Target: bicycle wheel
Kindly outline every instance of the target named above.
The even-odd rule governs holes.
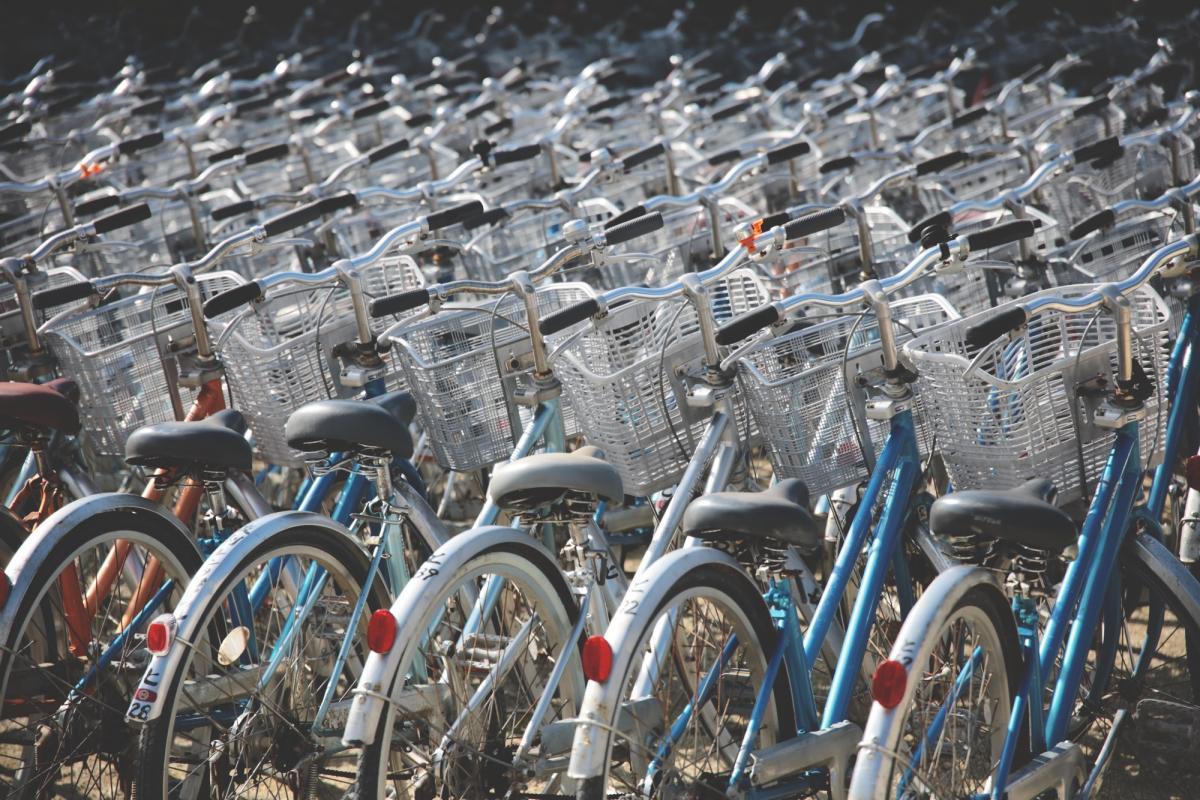
[[[1102,797],[1144,798],[1193,794],[1195,779],[1194,756],[1187,740],[1178,733],[1200,722],[1200,695],[1188,660],[1187,637],[1200,631],[1200,585],[1163,545],[1144,533],[1129,538],[1121,557],[1120,626],[1112,637],[1116,646],[1104,685],[1100,691],[1089,689],[1079,708],[1085,722],[1076,736],[1092,766],[1101,758],[1109,759],[1093,768]],[[1106,753],[1103,746],[1111,737],[1115,746]],[[1112,736],[1114,722],[1121,718],[1121,728]]]
[[[603,774],[583,780],[576,796],[582,800],[597,800],[612,794],[647,794],[655,796],[725,796],[739,747],[744,741],[759,688],[766,686],[767,667],[778,638],[765,603],[756,586],[741,571],[706,563],[677,576],[663,594],[648,624],[629,630],[610,643],[614,651],[634,654],[624,674],[612,674],[606,681],[619,681],[620,692],[605,734],[591,746],[607,749]],[[786,666],[781,664],[760,726],[751,739],[753,749],[762,749],[795,732]],[[640,680],[645,664],[657,665],[649,682]],[[657,651],[654,641],[669,647],[673,654]],[[668,629],[669,638],[664,639],[660,624]]]
[[[898,638],[893,658],[900,652],[908,657],[900,659],[907,669],[906,694],[890,709],[876,703],[872,708],[851,785],[852,798],[952,798],[986,794],[1003,747],[1009,717],[1019,682],[1021,659],[1012,614],[999,591],[987,584],[970,586],[948,610],[936,607],[944,603],[947,593],[937,590],[948,585],[939,578],[915,607]],[[943,576],[951,582],[963,576],[957,569]]]
[[[0,791],[6,797],[81,796],[128,797],[135,756],[135,730],[124,721],[124,709],[147,659],[142,628],[160,606],[176,600],[202,560],[186,531],[160,511],[119,509],[90,514],[77,514],[78,502],[51,516],[16,553],[9,570],[15,587],[34,587],[11,598],[12,623],[0,662],[0,676],[4,689],[3,720],[0,724]],[[129,548],[124,564],[138,569],[117,569],[111,591],[97,599],[93,613],[68,612],[64,597],[87,597],[89,587],[118,543]],[[123,622],[140,587],[135,578],[153,558],[161,566],[164,582],[136,628]],[[47,629],[46,609],[52,609],[54,621]]]
[[[583,678],[578,662],[568,665],[560,683],[551,690],[548,680],[560,656],[573,657],[579,650],[569,637],[579,613],[564,575],[547,551],[530,543],[509,540],[482,547],[452,571],[422,571],[403,591],[392,609],[407,608],[420,595],[425,612],[399,618],[395,646],[404,648],[399,663],[409,667],[389,693],[391,697],[417,698],[439,692],[441,703],[411,705],[404,701],[388,703],[371,744],[363,747],[354,797],[363,798],[393,796],[477,798],[519,793],[555,794],[570,747],[570,727],[556,738],[565,743],[565,752],[553,751],[546,727],[575,715],[583,693]],[[496,587],[491,611],[468,630],[475,603],[465,598],[489,596],[481,589],[491,581]],[[533,734],[543,734],[524,742],[537,702],[550,690],[550,707]],[[430,563],[447,564],[438,552]]]
[[[199,624],[197,636],[178,654],[181,661],[168,684],[161,688],[162,713],[143,727],[137,746],[136,790],[138,798],[175,798],[294,795],[300,797],[339,796],[349,784],[356,753],[342,751],[338,739],[349,695],[365,655],[365,630],[371,611],[386,606],[387,593],[380,579],[370,584],[365,611],[354,630],[348,629],[351,612],[368,582],[369,558],[354,539],[317,525],[283,526],[241,554],[217,585],[196,587],[180,603]],[[256,607],[251,608],[250,589],[261,575],[266,590]],[[334,670],[340,646],[347,637],[353,645],[342,668]],[[217,562],[234,548],[236,534],[209,557]],[[321,703],[331,686],[332,702],[321,723],[315,724]]]

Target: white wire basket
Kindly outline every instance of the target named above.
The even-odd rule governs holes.
[[[583,219],[593,230],[599,230],[605,222],[619,214],[619,209],[608,200],[596,198],[580,201],[577,207],[578,215],[559,208],[521,213],[497,225],[474,234],[464,249],[464,264],[468,274],[463,276],[484,280],[499,281],[518,269],[532,269],[558,250],[566,246],[561,227],[573,218]]]
[[[1096,231],[1080,240],[1072,242],[1060,249],[1058,255],[1066,260],[1074,271],[1079,274],[1081,282],[1104,282],[1121,280],[1134,271],[1147,256],[1167,242],[1175,213],[1147,212],[1119,221],[1113,226]]]
[[[863,267],[858,226],[854,220],[848,219],[843,223],[833,228],[790,241],[785,248],[769,255],[758,262],[760,271],[771,282],[772,300],[806,292],[839,293],[855,287],[861,282]],[[897,214],[884,206],[869,206],[865,210],[871,241],[874,270],[879,277],[886,277],[906,265],[917,248],[906,240],[909,226]]]
[[[870,376],[881,377],[878,325],[873,316],[846,315],[776,335],[767,335],[753,344],[737,359],[739,382],[769,455],[776,477],[803,479],[815,497],[857,482],[868,475],[867,447],[876,454],[886,439],[888,423],[866,420],[859,378]],[[895,301],[892,305],[898,342],[960,317],[942,296],[920,295]],[[913,409],[917,441],[923,455],[928,452],[933,438],[926,408],[918,392]]]
[[[992,198],[1005,190],[1021,183],[1030,173],[1029,162],[1020,152],[1010,152],[1005,154],[975,162],[920,179],[917,185],[921,200],[928,213],[934,213],[956,202]]]
[[[1155,142],[1140,141],[1124,147],[1117,157],[1079,165],[1048,182],[1038,193],[1048,205],[1048,213],[1063,224],[1073,225],[1094,213],[1122,200],[1157,197],[1174,184],[1172,173],[1172,155],[1169,149]],[[1180,142],[1179,160],[1182,182],[1190,181],[1195,175],[1194,145],[1189,138],[1183,137]]]
[[[681,299],[667,303],[635,300],[613,308],[602,318],[558,335],[554,367],[574,408],[579,411],[579,426],[589,443],[601,447],[621,476],[627,494],[643,497],[675,484],[686,467],[711,417],[711,408],[689,406],[684,376],[695,373],[703,355],[694,308]],[[712,309],[718,323],[767,302],[768,294],[764,283],[750,270],[738,270],[709,290]],[[739,432],[745,442],[754,437],[744,405],[737,400],[735,410]]]
[[[245,416],[261,458],[272,464],[298,466],[304,463],[303,455],[288,448],[283,434],[287,418],[306,403],[333,398],[349,398],[362,390],[361,386],[344,384],[334,350],[356,338],[357,329],[348,292],[340,288],[281,290],[219,326],[214,324],[217,351],[224,365],[232,403]],[[382,259],[360,270],[366,295],[378,297],[424,286],[424,280],[416,263],[408,256],[395,256]],[[388,369],[385,378],[387,391],[404,388],[402,374],[396,369]],[[389,324],[384,320],[372,320],[372,328],[377,335]]]
[[[440,313],[391,328],[388,334],[418,408],[418,414],[436,460],[444,468],[464,472],[489,466],[509,457],[524,426],[531,420],[531,408],[514,402],[515,393],[529,388],[532,369],[531,348],[523,300],[511,294],[498,299],[486,299],[468,304],[447,305]],[[541,317],[590,297],[587,285],[580,283],[558,283],[537,289],[538,310]],[[569,437],[579,430],[573,407],[564,395],[561,406],[566,433]]]
[[[919,375],[918,385],[937,435],[938,449],[957,489],[1007,489],[1033,477],[1052,479],[1063,503],[1087,496],[1098,478],[1114,440],[1114,433],[1094,425],[1094,411],[1112,383],[1116,366],[1116,327],[1109,314],[1048,312],[1037,315],[1022,331],[976,348],[965,343],[967,329],[1002,312],[1004,306],[955,321],[907,342],[903,349]],[[1161,444],[1165,410],[1160,383],[1168,356],[1169,313],[1165,302],[1146,286],[1132,296],[1135,358],[1156,386],[1156,393],[1146,401],[1146,417],[1141,426],[1141,453],[1148,464]],[[1080,296],[1093,290],[1095,285],[1077,285],[1040,292],[1025,298]]]
[[[80,417],[93,449],[98,455],[123,457],[126,437],[142,426],[179,419],[195,397],[195,390],[176,386],[176,364],[169,345],[192,336],[191,318],[185,296],[174,286],[148,290],[77,313],[66,312],[46,323],[42,340],[59,363],[62,373],[75,379],[81,387]],[[236,273],[221,271],[196,277],[205,300],[245,282]]]

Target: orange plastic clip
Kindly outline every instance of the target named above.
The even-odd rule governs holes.
[[[85,163],[80,164],[81,175],[83,179],[87,179],[102,172],[104,169],[104,165],[100,163],[93,163],[89,164]]]
[[[762,233],[763,220],[759,219],[752,223],[751,228],[752,234],[738,242],[747,249],[748,253],[753,254],[756,252],[755,242],[757,235]]]

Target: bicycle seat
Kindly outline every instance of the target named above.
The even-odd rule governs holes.
[[[390,453],[394,457],[409,459],[413,453],[413,442],[408,428],[416,412],[415,402],[407,392],[396,391],[368,400],[325,400],[306,404],[290,415],[285,425],[285,438],[289,447],[303,452],[373,450]]]
[[[822,544],[824,533],[808,509],[809,493],[805,484],[800,479],[785,479],[761,492],[717,492],[704,495],[692,501],[684,514],[682,525],[684,534],[710,540],[731,539],[771,539],[807,550],[815,549]]]
[[[224,410],[205,419],[192,422],[168,422],[143,427],[135,431],[127,440],[125,460],[128,465],[175,470],[185,473],[212,473],[233,470],[250,471],[252,463],[252,447],[244,437],[246,422],[237,410]]]
[[[616,502],[622,501],[624,494],[623,485],[618,471],[604,459],[603,452],[589,445],[568,453],[547,453],[531,455],[496,467],[488,487],[489,498],[499,506],[507,510],[525,510],[547,506],[559,501],[568,495],[581,495],[589,499]]]
[[[52,385],[20,382],[0,382],[0,428],[10,429],[29,428],[44,431],[58,431],[68,434],[77,434],[81,426],[78,411],[75,404],[64,392],[74,385],[73,381],[54,381]],[[53,384],[62,384],[60,392]]]
[[[1061,551],[1077,540],[1078,529],[1071,517],[1052,503],[1057,491],[1052,482],[1045,479],[1032,479],[1008,491],[976,490],[953,492],[937,499],[932,506],[930,520],[932,530],[938,535],[971,533],[1047,550]]]

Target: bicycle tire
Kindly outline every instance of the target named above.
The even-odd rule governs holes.
[[[429,613],[407,618],[397,627],[396,646],[405,648],[400,664],[409,664],[422,657],[419,643],[435,625],[433,618],[443,606],[448,606],[469,587],[473,588],[485,575],[500,575],[507,585],[519,585],[526,599],[531,598],[538,617],[547,621],[550,633],[542,644],[548,652],[577,652],[576,644],[568,642],[569,633],[577,620],[579,611],[564,575],[549,553],[532,542],[505,541],[482,547],[453,572],[440,573],[423,580],[420,575],[405,588],[397,602],[397,608],[407,599],[405,595],[419,593],[433,598]],[[419,796],[453,797],[452,768],[445,768],[440,787],[433,782],[438,778],[413,774],[408,781],[394,774],[404,772],[397,760],[393,743],[398,719],[396,705],[388,702],[370,743],[361,752],[352,796],[359,799],[385,797],[394,783],[405,782],[422,786]],[[568,671],[559,687],[559,714],[579,707],[583,685],[578,666],[568,665]],[[455,745],[462,753],[456,757],[481,761],[484,768],[492,766],[490,773],[481,768],[478,778],[482,784],[486,776],[494,783],[513,777],[502,770],[497,758],[485,760],[456,739]],[[398,673],[386,694],[394,696],[404,676]],[[433,729],[421,738],[431,741],[439,731]],[[465,705],[460,695],[455,699],[459,708]],[[492,755],[508,751],[500,745]],[[518,664],[514,664],[507,674],[516,673]]]
[[[195,603],[203,641],[192,642],[185,650],[182,662],[168,685],[162,687],[163,712],[143,726],[137,741],[138,761],[134,784],[137,798],[182,797],[181,782],[173,783],[170,758],[186,682],[199,652],[208,660],[200,666],[199,676],[208,677],[209,669],[217,664],[217,647],[230,628],[224,617],[218,617],[236,587],[241,586],[251,574],[276,557],[306,557],[319,564],[339,582],[330,596],[330,602],[337,602],[337,592],[361,591],[368,579],[369,561],[367,554],[351,536],[332,536],[329,530],[307,525],[294,525],[275,532],[242,556],[218,585],[195,590],[202,602]],[[369,590],[371,594],[359,626],[364,626],[372,610],[386,606],[387,594],[381,580],[375,580]],[[196,790],[203,796],[224,796],[211,782],[213,774],[206,764]],[[217,718],[215,712],[204,719],[205,708],[198,708],[191,711],[203,728]],[[290,720],[288,729],[301,736],[306,735],[302,720]],[[216,739],[202,743],[209,747],[209,758],[219,757]],[[298,758],[297,750],[285,754],[271,750],[279,758]],[[266,708],[268,715],[278,709],[280,722],[285,718],[281,703],[277,709]],[[352,685],[351,665],[348,660],[344,677]],[[270,749],[280,744],[279,737],[271,737],[266,747]],[[255,731],[247,729],[245,741],[233,743],[244,747]],[[230,765],[230,774],[244,766],[241,761]],[[265,604],[268,615],[275,608],[274,601]],[[230,675],[235,664],[225,665],[225,675]],[[312,772],[307,779],[320,780],[319,772]],[[346,595],[347,603],[352,604],[359,597]],[[210,558],[219,559],[223,553],[219,548]],[[332,661],[335,652],[321,651]],[[193,774],[184,769],[185,780]],[[321,616],[310,614],[308,620]]]
[[[734,626],[739,645],[744,645],[748,653],[740,662],[763,671],[778,638],[765,602],[754,583],[741,571],[722,564],[702,564],[674,577],[655,608],[649,624],[628,630],[625,635],[609,643],[614,651],[641,653],[654,635],[659,620],[667,619],[664,614],[678,611],[678,606],[693,598],[703,597],[709,602],[741,616]],[[771,689],[772,695],[760,734],[759,746],[769,745],[795,732],[795,727],[786,664],[781,662],[775,682]],[[607,726],[598,742],[594,736],[589,746],[602,749],[605,753],[602,774],[582,779],[576,792],[576,800],[601,800],[610,794],[610,777],[614,759],[614,731],[619,730],[620,704],[613,704],[611,717],[601,722]],[[612,674],[606,681],[620,681],[620,685],[627,688],[641,669],[642,660],[634,657],[623,675]],[[698,719],[696,723],[707,730],[709,737],[719,727],[710,719]],[[741,743],[742,737],[726,733],[727,742]],[[704,789],[722,791],[724,787],[707,786],[697,790],[702,797]],[[750,678],[750,686],[759,686],[762,682]],[[633,724],[640,724],[635,714]],[[597,732],[601,726],[590,726]],[[762,680],[763,673],[754,676]]]
[[[965,780],[972,763],[983,768],[970,776],[975,785],[986,788],[998,759],[1012,705],[1020,683],[1022,661],[1013,618],[1001,592],[988,582],[970,585],[945,612],[937,609],[948,595],[940,589],[962,577],[958,570],[943,574],[917,604],[897,641],[892,658],[903,664],[908,675],[904,696],[890,708],[874,703],[864,732],[859,758],[850,781],[851,798],[906,797],[901,791],[911,778],[932,796],[958,797],[976,790],[956,785],[947,786],[926,769],[913,779],[910,774],[897,775],[898,769],[910,766],[911,742],[919,742],[920,758],[932,751],[936,760],[948,753],[952,782],[956,772]],[[989,665],[998,667],[993,680],[979,683],[990,690],[994,707],[982,715],[973,709],[966,714],[946,713],[942,732],[963,720],[977,721],[986,716],[990,723],[982,725],[991,744],[990,752],[967,749],[984,760],[980,763],[958,758],[964,739],[956,735],[948,746],[929,746],[926,722],[934,719],[941,701],[919,702],[917,692],[933,693],[938,676],[956,681],[962,669],[938,657],[949,653],[953,658],[966,652],[956,632],[962,622],[974,625],[976,647],[982,650],[981,667],[972,667],[970,683]],[[1023,726],[1015,763],[1023,763],[1028,747],[1027,726]],[[963,690],[967,701],[977,696],[970,688]],[[951,646],[939,653],[939,643],[945,639]],[[948,689],[937,697],[951,696]],[[936,659],[936,667],[927,668]]]
[[[10,748],[19,750],[27,768],[18,767],[4,773],[22,785],[11,787],[12,797],[49,792],[52,786],[74,776],[87,787],[99,787],[102,793],[119,785],[120,771],[131,768],[131,751],[125,744],[136,737],[123,721],[123,706],[131,689],[124,664],[136,664],[144,644],[139,635],[131,638],[106,670],[99,671],[92,681],[93,691],[68,694],[73,680],[94,663],[91,649],[85,654],[67,652],[68,635],[55,629],[38,639],[46,653],[25,655],[23,643],[34,637],[29,626],[55,608],[63,618],[62,600],[56,601],[60,575],[94,553],[107,552],[116,541],[129,542],[137,553],[158,558],[168,576],[176,581],[174,592],[200,567],[201,557],[187,532],[164,513],[145,513],[145,509],[120,507],[88,515],[73,514],[73,503],[50,517],[21,545],[10,566],[14,585],[34,587],[15,596],[4,651],[0,659],[0,681],[7,707],[17,713],[23,708],[55,708],[54,712],[43,717],[31,716],[26,727],[34,741]],[[120,617],[101,612],[97,618],[113,622],[114,628],[106,633],[115,637]],[[38,560],[27,558],[49,540],[53,543]],[[120,579],[109,597],[116,599],[126,594]],[[106,638],[96,642],[102,652],[112,641]],[[29,569],[34,575],[26,581],[19,573]],[[47,669],[47,654],[54,660]],[[14,717],[6,713],[6,726]]]

